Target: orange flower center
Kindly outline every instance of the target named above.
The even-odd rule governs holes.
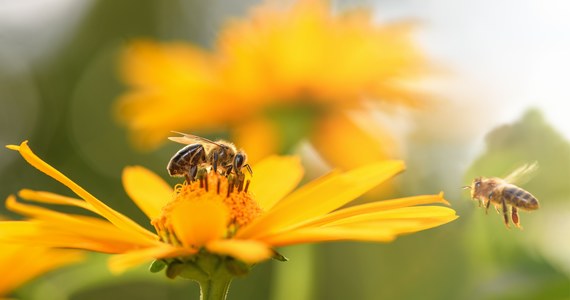
[[[207,203],[224,206],[227,210],[227,219],[225,223],[226,238],[234,235],[237,229],[248,224],[261,214],[262,210],[254,199],[248,190],[249,184],[249,180],[236,183],[235,176],[227,177],[211,171],[189,184],[180,184],[176,186],[173,200],[163,207],[161,215],[151,221],[152,224],[163,241],[173,244],[178,245],[182,244],[176,235],[172,217],[173,212],[190,207],[199,209],[201,205],[187,205],[190,203]],[[189,211],[188,216],[200,216],[201,211]]]

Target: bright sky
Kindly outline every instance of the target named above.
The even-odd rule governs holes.
[[[489,124],[489,129],[501,123],[514,121],[529,107],[539,107],[545,114],[548,122],[570,139],[570,79],[568,75],[570,68],[570,1],[560,0],[535,0],[531,1],[511,0],[496,1],[492,0],[466,1],[422,0],[409,0],[386,3],[378,2],[378,13],[381,19],[405,17],[419,19],[422,28],[421,39],[426,48],[436,57],[461,76],[462,84],[469,85],[474,93],[480,97],[481,104],[489,107],[497,124]],[[469,94],[470,99],[475,97]]]
[[[19,55],[37,57],[45,56],[55,47],[59,46],[61,42],[76,26],[78,22],[87,10],[93,4],[93,0],[0,0],[0,51],[14,51]]]

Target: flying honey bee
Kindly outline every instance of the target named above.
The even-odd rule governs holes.
[[[472,182],[471,186],[465,186],[464,189],[471,189],[471,198],[478,201],[480,208],[483,204],[487,213],[491,202],[495,207],[496,211],[503,214],[505,224],[509,229],[509,206],[510,208],[512,222],[520,229],[520,221],[518,213],[518,209],[527,210],[527,211],[539,209],[539,202],[532,194],[513,184],[516,182],[521,182],[522,179],[526,178],[539,167],[535,161],[533,164],[526,164],[518,168],[503,179],[496,177],[489,178],[481,177],[475,178]]]
[[[177,137],[169,137],[170,140],[187,145],[178,151],[170,160],[167,167],[170,176],[177,177],[185,176],[187,183],[195,180],[199,167],[211,168],[216,172],[220,171],[221,174],[227,176],[233,173],[239,180],[243,181],[244,175],[241,169],[246,168],[251,175],[252,173],[251,167],[247,163],[247,156],[244,151],[236,149],[235,145],[227,141],[219,140],[215,142],[205,138],[193,135],[177,132],[173,132],[182,135]]]

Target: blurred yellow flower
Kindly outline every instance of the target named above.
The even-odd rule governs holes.
[[[336,134],[321,134],[322,122],[330,123],[339,118],[337,127],[348,125],[347,133],[356,130],[355,124],[348,124],[345,111],[355,109],[368,110],[362,105],[369,100],[414,106],[420,102],[420,93],[409,87],[409,83],[426,74],[427,65],[422,55],[410,40],[410,24],[377,25],[368,11],[362,10],[334,14],[326,1],[300,1],[289,7],[267,4],[254,9],[247,19],[230,21],[218,35],[215,50],[208,52],[184,43],[159,44],[149,41],[134,42],[124,53],[122,68],[123,77],[130,88],[117,102],[118,116],[130,130],[136,142],[142,146],[155,146],[163,141],[170,131],[229,130],[237,143],[250,153],[253,162],[270,153],[284,153],[305,137],[313,141],[319,151],[331,144],[343,144],[335,153],[324,158],[339,166],[346,155],[365,149],[383,147],[394,148],[393,140],[386,132],[376,136],[373,131],[358,132],[360,144],[346,144]],[[385,151],[369,151],[374,161],[393,157]],[[264,142],[268,136],[277,136],[268,142]]]
[[[369,11],[361,10],[335,15],[325,1],[300,1],[289,8],[267,5],[260,7],[253,11],[249,19],[231,22],[221,33],[217,44],[221,61],[221,71],[231,96],[244,104],[274,105],[278,101],[291,102],[339,102],[350,107],[358,106],[363,97],[394,101],[414,101],[409,91],[399,86],[397,80],[419,75],[424,71],[425,64],[421,55],[409,40],[409,24],[385,25],[375,25]]]
[[[7,295],[15,289],[26,282],[44,273],[62,266],[77,262],[83,259],[83,255],[79,251],[73,250],[53,249],[41,246],[25,245],[19,245],[6,243],[2,243],[0,247],[0,268],[5,274],[0,281],[0,298]],[[0,230],[0,236],[4,235]]]
[[[82,199],[78,199],[43,191],[21,190],[18,196],[26,201],[80,207],[104,218],[62,213],[49,209],[17,202],[14,196],[9,197],[6,204],[9,209],[28,217],[27,221],[0,221],[1,240],[56,247],[81,249],[116,254],[110,261],[111,270],[118,271],[154,259],[175,263],[192,263],[196,256],[208,253],[234,261],[250,264],[262,261],[276,255],[274,247],[305,243],[342,240],[389,242],[397,236],[442,225],[457,218],[455,211],[447,207],[422,205],[437,203],[448,204],[442,194],[418,196],[370,203],[346,208],[340,208],[404,169],[401,161],[386,161],[367,165],[344,173],[334,172],[292,191],[304,175],[298,158],[273,156],[254,165],[255,177],[242,188],[233,188],[226,177],[212,171],[199,180],[172,188],[157,175],[140,166],[126,167],[123,174],[123,184],[127,193],[148,217],[156,232],[151,232],[103,203],[35,155],[28,146],[26,141],[19,146],[7,146],[18,151],[28,163],[66,186]]]

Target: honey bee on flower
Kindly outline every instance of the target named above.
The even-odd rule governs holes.
[[[201,137],[189,134],[179,133],[183,136],[175,137],[169,137],[170,140],[187,145],[178,151],[169,161],[167,168],[169,175],[174,177],[183,176],[186,178],[187,184],[195,180],[199,168],[203,168],[207,169],[212,168],[214,172],[220,171],[222,175],[227,176],[234,174],[237,179],[238,187],[243,184],[245,176],[241,169],[246,168],[251,175],[253,173],[249,164],[247,164],[247,154],[242,150],[237,150],[234,144],[223,140],[214,141]]]
[[[455,220],[457,216],[453,209],[432,204],[449,204],[441,194],[415,196],[344,207],[350,202],[403,170],[404,162],[395,160],[376,162],[344,172],[334,172],[295,189],[303,176],[303,170],[298,157],[269,157],[255,164],[256,175],[249,188],[236,189],[231,177],[209,168],[207,159],[205,163],[207,170],[200,181],[196,180],[173,188],[158,175],[140,166],[130,166],[123,169],[123,184],[126,192],[145,214],[155,229],[151,231],[110,207],[33,153],[26,140],[19,145],[7,145],[9,149],[16,151],[32,166],[68,187],[78,198],[48,192],[25,189],[18,192],[17,197],[32,202],[76,207],[91,212],[94,216],[61,212],[29,203],[18,201],[16,195],[10,195],[6,201],[6,208],[26,217],[23,221],[0,221],[0,243],[8,241],[28,245],[47,246],[66,249],[78,249],[113,254],[108,265],[113,272],[120,272],[147,261],[154,261],[150,271],[157,272],[166,268],[166,275],[172,279],[179,276],[198,281],[204,294],[214,291],[220,295],[225,295],[233,277],[247,273],[253,265],[271,258],[280,258],[274,248],[289,245],[345,240],[383,242],[390,242],[398,236],[439,226]],[[219,170],[227,171],[226,165]]]

